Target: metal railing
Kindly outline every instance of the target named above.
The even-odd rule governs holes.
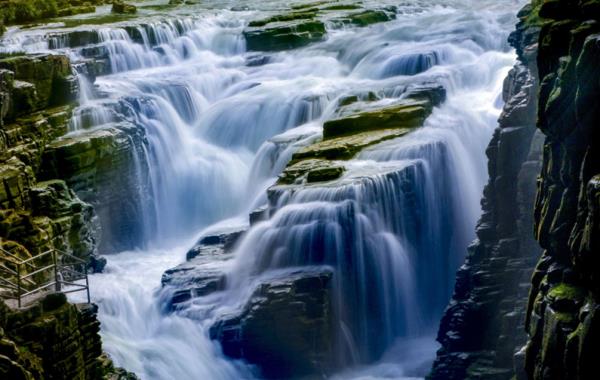
[[[52,249],[26,259],[21,259],[15,254],[0,247],[0,251],[5,257],[0,259],[0,297],[16,300],[20,309],[25,298],[46,291],[52,291],[67,293],[86,291],[87,300],[90,304],[90,297],[87,264],[84,260],[57,249]],[[76,283],[80,280],[84,280],[84,284]],[[70,287],[65,290],[64,286]]]

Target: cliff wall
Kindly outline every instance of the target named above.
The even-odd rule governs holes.
[[[547,1],[541,5],[539,15],[545,20],[540,33],[538,61],[540,84],[537,126],[544,134],[543,159],[534,211],[535,221],[535,236],[544,251],[533,274],[527,313],[526,327],[530,337],[526,350],[526,372],[529,379],[591,379],[597,377],[595,359],[600,351],[600,308],[598,301],[600,286],[600,261],[598,254],[600,239],[600,164],[599,138],[600,112],[598,105],[600,94],[600,1]]]
[[[430,379],[510,379],[513,374],[513,354],[516,348],[524,344],[527,338],[522,328],[525,318],[527,293],[529,288],[529,278],[540,252],[531,232],[533,206],[535,198],[536,178],[541,166],[541,148],[544,137],[535,129],[538,84],[536,63],[538,27],[530,22],[532,7],[528,5],[518,13],[519,23],[509,38],[518,55],[518,60],[504,82],[503,91],[504,108],[499,119],[499,124],[487,148],[489,180],[485,188],[481,203],[483,212],[477,226],[477,238],[469,248],[465,264],[458,270],[454,293],[441,321],[437,340],[442,344],[430,375]]]
[[[600,114],[597,107],[600,90],[600,25],[600,1],[532,1],[519,14],[519,24],[509,40],[518,53],[518,62],[507,78],[504,89],[505,108],[488,149],[490,179],[482,198],[483,214],[477,228],[477,239],[470,248],[465,264],[458,271],[455,292],[441,322],[438,339],[442,345],[430,375],[431,379],[593,379],[593,355],[600,350],[598,291],[599,287],[599,261],[596,255],[599,241],[600,179],[600,159],[598,151],[598,125]]]

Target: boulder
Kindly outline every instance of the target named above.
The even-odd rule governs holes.
[[[219,341],[225,355],[257,365],[265,378],[285,378],[300,377],[304,375],[319,376],[326,376],[333,366],[332,353],[332,318],[330,294],[330,284],[334,273],[327,267],[302,267],[267,273],[259,282],[251,297],[239,313],[222,317],[210,330],[211,337]]]
[[[225,275],[223,263],[233,258],[233,249],[247,229],[246,225],[221,229],[202,237],[186,255],[187,261],[164,272],[161,281],[163,287],[171,287],[170,292],[167,292],[166,311],[172,311],[185,306],[185,302],[197,297],[201,297],[225,288]]]

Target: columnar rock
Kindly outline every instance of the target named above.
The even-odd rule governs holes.
[[[531,379],[591,379],[597,377],[596,357],[600,349],[600,306],[597,302],[600,290],[598,249],[600,245],[600,137],[599,133],[600,113],[598,106],[600,94],[600,0],[540,2],[539,14],[544,20],[539,41],[538,68],[541,81],[537,126],[544,133],[543,162],[535,207],[535,236],[544,250],[533,275],[527,314],[527,329],[530,339],[525,350],[527,376]]]
[[[535,130],[538,82],[536,64],[537,36],[539,29],[532,20],[531,6],[527,6],[519,14],[517,30],[510,35],[510,42],[518,52],[518,61],[504,82],[503,95],[505,105],[492,139],[487,149],[489,180],[481,202],[483,213],[477,225],[477,238],[469,248],[465,264],[458,270],[454,293],[441,321],[438,336],[441,346],[429,378],[438,380],[481,379],[512,379],[515,373],[513,356],[527,340],[523,327],[526,309],[525,300],[529,286],[529,279],[540,251],[531,233],[532,211],[535,198],[536,176],[540,169],[542,135]],[[523,359],[520,354],[517,358],[518,368],[522,368]]]

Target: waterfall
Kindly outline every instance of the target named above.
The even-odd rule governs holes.
[[[279,270],[322,264],[333,268],[332,301],[336,323],[334,348],[341,379],[424,377],[437,347],[433,339],[438,320],[451,294],[456,269],[460,264],[480,212],[479,199],[486,179],[485,150],[501,110],[501,84],[515,58],[506,41],[520,1],[413,0],[399,5],[392,1],[364,1],[368,5],[397,5],[396,20],[361,28],[327,23],[327,38],[299,49],[265,54],[246,51],[243,31],[248,21],[270,15],[284,3],[244,1],[249,10],[233,11],[215,1],[193,7],[193,13],[151,15],[134,22],[102,25],[95,28],[76,27],[9,31],[0,51],[67,52],[80,75],[81,98],[70,123],[71,134],[101,128],[123,119],[145,132],[146,143],[133,161],[136,167],[149,168],[147,194],[131,196],[148,200],[139,224],[144,243],[139,249],[108,256],[107,273],[91,275],[92,298],[99,304],[105,348],[117,364],[137,373],[144,379],[248,379],[258,372],[248,364],[226,358],[208,333],[214,322],[244,304],[259,280]],[[350,96],[387,105],[402,97],[413,84],[438,83],[447,90],[447,100],[433,111],[423,127],[403,137],[371,146],[346,163],[348,169],[337,185],[272,186],[295,151],[320,139],[324,122],[335,117],[339,103]],[[252,225],[238,245],[232,260],[214,264],[227,274],[227,289],[192,301],[188,309],[167,315],[162,307],[170,289],[159,289],[161,273],[185,260],[185,253],[197,239],[221,228],[248,224],[248,213],[259,207],[269,207],[270,219]],[[107,63],[92,84],[87,80],[90,56]]]

